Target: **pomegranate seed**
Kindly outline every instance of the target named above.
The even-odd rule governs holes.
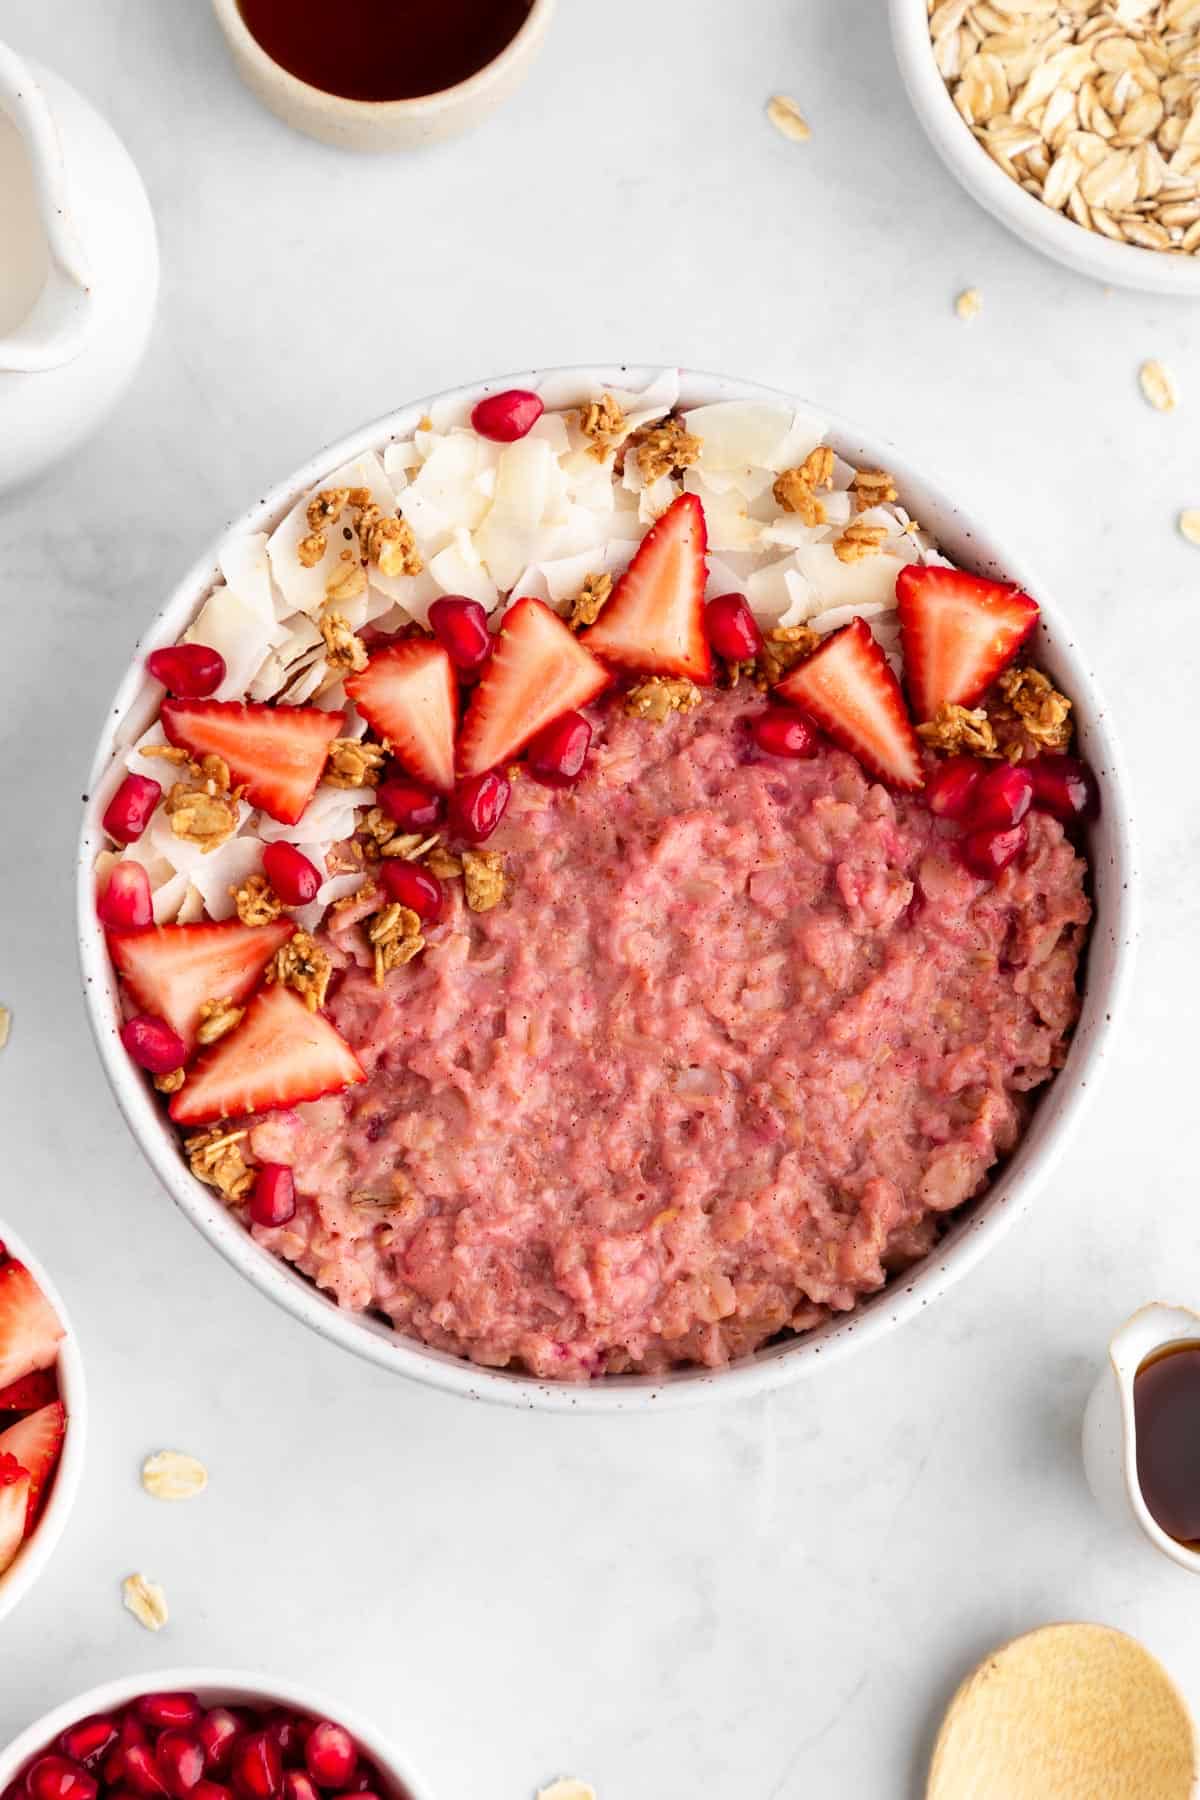
[[[121,1718],[119,1728],[120,1743],[123,1748],[133,1744],[146,1744],[149,1740],[148,1732],[138,1716],[131,1709]]]
[[[97,902],[97,911],[101,922],[106,928],[116,930],[140,928],[151,924],[153,916],[150,885],[147,870],[139,863],[126,859],[118,862],[111,871],[106,885]]]
[[[266,1727],[270,1732],[278,1746],[285,1765],[290,1764],[298,1768],[303,1766],[304,1756],[304,1745],[312,1726],[291,1713],[281,1712],[271,1715]]]
[[[762,633],[744,596],[739,593],[729,593],[715,598],[705,606],[705,622],[709,642],[718,655],[729,661],[751,660],[758,655],[763,645]]]
[[[269,883],[285,906],[304,906],[315,899],[322,882],[322,877],[315,865],[292,844],[279,841],[266,844],[263,853],[263,867]]]
[[[342,1790],[352,1778],[357,1760],[357,1751],[353,1739],[343,1727],[326,1720],[316,1724],[309,1735],[305,1748],[305,1761],[309,1773],[319,1787]]]
[[[1033,804],[1035,808],[1048,812],[1064,823],[1071,824],[1095,816],[1099,809],[1098,786],[1090,769],[1076,758],[1064,755],[1042,755],[1027,765],[1033,784]]]
[[[449,596],[436,601],[429,607],[428,624],[456,667],[469,672],[479,669],[492,652],[493,640],[488,628],[486,611],[479,602],[465,597]]]
[[[254,1223],[268,1227],[278,1227],[294,1217],[296,1207],[294,1181],[291,1168],[285,1165],[269,1163],[260,1166],[250,1203],[250,1214]]]
[[[541,416],[544,410],[543,402],[537,394],[529,390],[513,389],[485,397],[474,408],[471,417],[473,427],[480,435],[495,441],[509,443],[524,437]]]
[[[391,900],[409,908],[425,923],[433,923],[440,917],[444,902],[444,890],[441,881],[417,864],[397,859],[389,859],[381,863],[381,874],[384,886]]]
[[[319,1800],[318,1791],[310,1776],[304,1771],[291,1769],[284,1776],[284,1800]]]
[[[170,1793],[178,1800],[183,1800],[203,1778],[205,1763],[204,1748],[197,1737],[183,1730],[169,1729],[160,1733],[155,1750],[158,1765]]]
[[[750,728],[752,737],[759,748],[770,755],[794,759],[809,757],[816,753],[819,743],[815,729],[803,715],[793,710],[772,706],[752,719]]]
[[[1001,763],[992,766],[983,774],[975,788],[965,822],[970,831],[1006,830],[1019,823],[1029,809],[1033,794],[1033,780],[1027,768]]]
[[[159,681],[176,697],[201,698],[212,695],[225,679],[227,665],[218,651],[202,644],[183,644],[153,651],[146,657],[146,668],[153,678]]]
[[[158,1769],[155,1757],[149,1746],[144,1744],[130,1744],[123,1749],[124,1780],[136,1793],[150,1800],[167,1794],[167,1787]]]
[[[259,1730],[248,1735],[236,1746],[233,1758],[233,1779],[236,1789],[250,1800],[271,1800],[280,1790],[282,1782],[282,1761],[278,1745],[267,1731]]]
[[[494,770],[461,781],[454,791],[451,804],[451,827],[454,833],[472,843],[482,842],[492,834],[502,819],[510,798],[510,785],[506,777]]]
[[[208,1768],[215,1773],[223,1773],[227,1770],[234,1742],[244,1729],[242,1722],[229,1708],[215,1707],[205,1712],[197,1725],[197,1734],[204,1749]]]
[[[926,782],[925,799],[930,811],[940,817],[959,820],[966,815],[974,793],[984,772],[984,765],[976,759],[964,756],[949,758],[939,764]]]
[[[118,1740],[118,1729],[114,1719],[103,1715],[95,1715],[81,1721],[64,1732],[59,1739],[60,1746],[65,1755],[84,1766],[89,1766],[112,1748]]]
[[[102,817],[103,828],[110,837],[122,844],[128,844],[137,840],[143,835],[162,793],[161,785],[151,778],[131,773],[122,781]]]
[[[392,821],[405,830],[426,830],[437,824],[442,812],[442,799],[440,795],[417,783],[405,779],[381,783],[376,792],[377,803]]]
[[[152,1074],[166,1074],[182,1067],[187,1060],[187,1048],[178,1034],[161,1019],[143,1013],[128,1020],[121,1028],[121,1040],[132,1060],[140,1067]]]
[[[972,831],[961,840],[960,849],[963,861],[971,872],[985,879],[994,879],[1020,854],[1027,840],[1028,828],[1023,822],[1004,829],[986,829]]]
[[[190,1800],[233,1800],[232,1791],[228,1786],[203,1778],[191,1791]],[[113,1800],[110,1795],[106,1800]]]
[[[29,1769],[25,1778],[27,1792],[31,1800],[94,1800],[99,1790],[96,1780],[76,1763],[66,1757],[51,1753],[37,1760]]]
[[[583,770],[592,736],[592,727],[586,718],[578,711],[568,711],[552,722],[536,735],[527,749],[527,765],[529,773],[542,784],[554,787],[565,787],[577,780]]]

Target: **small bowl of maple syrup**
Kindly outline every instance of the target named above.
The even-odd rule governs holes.
[[[269,109],[290,126],[335,147],[373,151],[418,148],[456,134],[478,123],[519,86],[546,35],[557,0],[339,0],[335,10],[322,0],[212,0],[241,79]]]

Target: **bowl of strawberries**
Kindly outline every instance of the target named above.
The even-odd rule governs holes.
[[[59,1295],[44,1270],[14,1232],[0,1220],[0,1619],[14,1608],[43,1570],[64,1530],[77,1491],[83,1463],[85,1427],[85,1392],[81,1355]]]

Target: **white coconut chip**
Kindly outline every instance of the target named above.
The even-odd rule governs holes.
[[[243,835],[234,837],[195,866],[190,873],[191,882],[201,895],[208,916],[216,920],[228,918],[235,912],[235,904],[231,890],[242,885],[251,874],[260,872],[262,864],[262,842],[255,836]]]
[[[357,892],[367,879],[365,872],[357,872],[335,876],[323,883],[313,901],[307,905],[290,911],[290,915],[301,929],[312,932],[320,924],[329,906],[339,900]]]
[[[701,439],[698,468],[729,472],[762,468],[776,473],[799,464],[823,440],[827,425],[814,414],[763,402],[729,400],[694,409],[683,415],[687,430]]]
[[[456,534],[452,543],[433,558],[429,565],[429,574],[437,585],[436,599],[441,593],[459,595],[477,600],[490,613],[495,607],[500,596],[499,586],[485,567],[475,543],[469,534],[463,531]],[[429,601],[425,606],[423,616],[414,609],[414,616],[427,618]]]
[[[248,605],[227,586],[220,586],[211,594],[184,635],[183,642],[203,644],[217,651],[225,661],[226,675],[216,692],[216,699],[241,699],[277,640],[284,635],[272,615],[266,622],[260,612]]]
[[[908,558],[882,551],[854,563],[842,563],[835,554],[831,543],[826,542],[799,547],[795,553],[798,569],[811,583],[824,608],[847,605],[860,606],[876,603],[894,606],[896,577]]]
[[[356,812],[375,805],[376,793],[374,787],[341,788],[323,785],[319,788],[300,818],[294,825],[286,825],[263,814],[259,815],[253,829],[264,842],[281,840],[296,841],[302,840],[330,844],[351,836],[357,823]]]

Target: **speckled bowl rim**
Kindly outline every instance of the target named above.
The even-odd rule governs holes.
[[[120,1044],[115,980],[94,906],[93,859],[105,843],[99,817],[123,771],[113,762],[116,732],[129,718],[134,735],[152,721],[157,701],[142,667],[147,651],[176,640],[217,578],[219,549],[228,536],[269,529],[327,472],[367,450],[410,435],[420,417],[447,399],[471,407],[483,394],[551,379],[639,387],[659,372],[653,365],[580,365],[508,375],[422,398],[361,428],[311,459],[267,493],[192,565],[144,634],[110,707],[94,758],[78,849],[77,884],[78,936],[87,1013],[105,1071],[134,1138],[173,1199],[219,1251],[264,1294],[325,1337],[375,1363],[441,1390],[532,1410],[626,1412],[736,1398],[777,1388],[815,1372],[916,1316],[979,1261],[1045,1183],[1079,1125],[1129,986],[1136,933],[1135,846],[1127,780],[1109,714],[1093,674],[1047,587],[1006,537],[1004,543],[925,469],[917,469],[891,444],[816,407],[830,425],[831,441],[850,462],[891,469],[906,503],[952,557],[982,573],[1018,582],[1038,597],[1047,628],[1041,661],[1074,698],[1082,748],[1098,774],[1104,803],[1088,842],[1099,912],[1091,940],[1082,1014],[1066,1064],[1039,1106],[1021,1143],[992,1187],[961,1217],[933,1254],[847,1316],[719,1370],[687,1369],[660,1376],[615,1376],[584,1384],[557,1384],[514,1372],[487,1369],[417,1343],[373,1318],[340,1310],[301,1275],[257,1244],[211,1190],[190,1174],[169,1121]],[[724,376],[681,371],[681,401],[688,406],[729,398],[811,405],[776,390]]]

